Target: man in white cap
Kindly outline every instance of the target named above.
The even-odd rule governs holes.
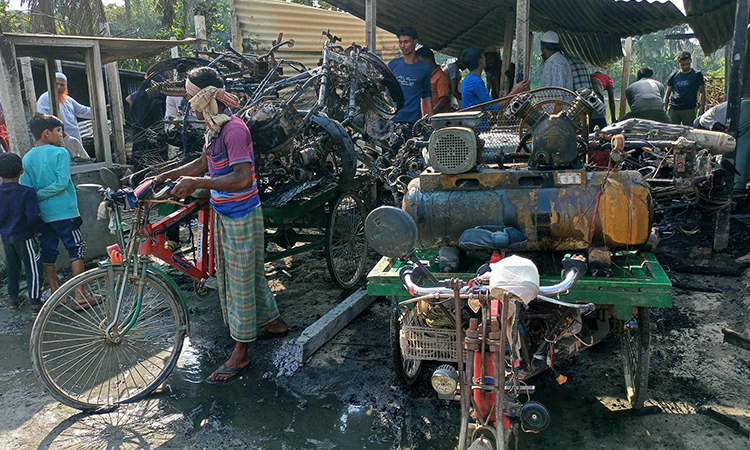
[[[92,108],[80,104],[74,99],[68,95],[67,86],[67,77],[62,73],[58,72],[56,75],[56,85],[57,99],[59,106],[59,118],[63,122],[65,133],[81,142],[81,136],[77,118],[86,119],[92,119]],[[52,109],[49,92],[45,92],[39,98],[37,104],[37,109],[39,113],[48,114],[52,114]]]
[[[546,31],[541,38],[541,51],[544,62],[541,78],[541,87],[561,87],[573,90],[573,76],[570,64],[563,54],[559,36],[555,31]]]

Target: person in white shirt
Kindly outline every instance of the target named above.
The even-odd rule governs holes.
[[[85,119],[92,119],[93,115],[91,108],[80,104],[68,94],[67,87],[67,77],[62,73],[58,72],[56,75],[56,85],[57,99],[59,106],[59,119],[63,122],[66,134],[80,141],[82,140],[80,130],[78,124],[78,118]],[[52,114],[52,110],[49,92],[45,92],[39,98],[37,102],[37,112],[45,114]]]
[[[560,43],[559,35],[553,31],[546,31],[541,38],[541,52],[544,63],[541,78],[541,87],[561,87],[573,90],[573,76],[570,64],[562,52],[562,47]]]

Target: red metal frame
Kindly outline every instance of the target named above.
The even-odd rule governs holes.
[[[142,231],[151,238],[144,238],[139,246],[139,254],[155,256],[178,270],[196,280],[204,280],[214,275],[215,271],[215,264],[213,244],[213,225],[214,211],[208,199],[202,199],[186,205],[153,224],[146,223]],[[196,264],[194,265],[186,260],[165,248],[166,238],[165,234],[168,227],[191,216],[197,212],[198,222]]]

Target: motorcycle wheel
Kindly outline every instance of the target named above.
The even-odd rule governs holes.
[[[416,320],[416,312],[413,308],[402,314],[395,298],[391,298],[393,306],[392,305],[390,320],[390,339],[391,357],[395,372],[399,380],[404,384],[408,386],[413,384],[419,376],[422,364],[422,360],[405,359],[402,354],[400,343],[400,335],[402,323],[411,324]]]
[[[650,356],[650,307],[638,307],[635,315],[625,326],[621,336],[626,394],[632,409],[638,409],[643,407],[647,392],[648,385]]]
[[[371,104],[381,113],[385,115],[393,115],[405,105],[405,98],[400,84],[396,77],[382,60],[378,56],[368,52],[363,52],[360,56],[368,67],[368,78],[373,79],[382,77],[382,80],[387,92],[385,92],[381,89],[377,96],[368,95]]]
[[[356,152],[344,144],[322,126],[316,124],[312,124],[298,139],[298,143],[297,148],[313,147],[317,153],[318,161],[314,170],[319,177],[323,177],[335,182],[344,189],[350,186],[356,174],[356,163],[357,159]]]

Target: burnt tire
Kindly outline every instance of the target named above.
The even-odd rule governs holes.
[[[384,61],[374,54],[367,52],[362,52],[360,56],[376,71],[383,77],[383,82],[388,91],[390,96],[394,103],[397,111],[403,108],[405,101],[403,91],[399,82],[393,73],[384,62]]]
[[[638,307],[636,313],[631,320],[624,324],[624,328],[621,337],[624,371],[626,395],[632,409],[642,408],[647,395],[650,360],[650,307]]]
[[[408,360],[403,357],[400,344],[400,336],[402,323],[407,322],[414,316],[415,310],[411,309],[404,313],[402,313],[395,298],[391,298],[392,305],[390,319],[390,340],[391,360],[398,379],[405,385],[410,386],[416,381],[420,373],[422,364],[422,360]]]
[[[367,259],[368,245],[364,232],[364,224],[366,216],[366,210],[364,204],[354,191],[340,196],[330,207],[328,224],[326,230],[326,262],[329,273],[336,284],[343,289],[350,289],[359,283],[365,273]]]

